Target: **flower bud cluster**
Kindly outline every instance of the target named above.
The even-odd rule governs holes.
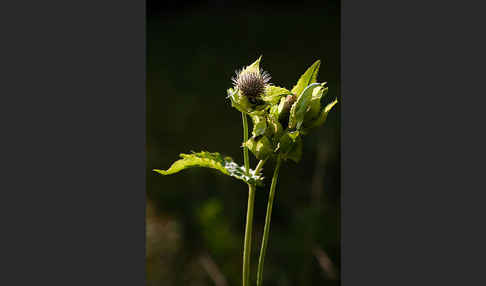
[[[337,104],[337,99],[325,106],[321,103],[328,91],[325,83],[316,83],[317,75],[321,61],[316,61],[300,78],[295,86],[290,90],[269,84],[270,75],[259,68],[261,57],[251,65],[237,72],[236,76],[233,80],[233,88],[228,89],[228,97],[231,101],[233,107],[250,116],[253,122],[252,138],[242,143],[260,160],[279,155],[285,160],[290,159],[298,163],[302,155],[302,137],[310,131],[324,123],[330,110]]]

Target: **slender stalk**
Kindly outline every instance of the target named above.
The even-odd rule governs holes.
[[[244,245],[243,262],[243,286],[250,286],[250,267],[251,247],[252,235],[253,213],[254,209],[255,187],[252,185],[248,185],[249,187],[248,203],[247,212],[245,231]]]
[[[260,171],[265,163],[267,159],[263,159],[265,160],[260,160],[255,169],[255,174],[260,172]]]
[[[254,203],[255,191],[255,187],[249,184],[248,183],[249,189],[247,212],[245,231],[244,244],[243,259],[242,282],[242,286],[249,286],[250,282],[249,280],[250,276],[250,266],[251,244],[251,240],[253,217]],[[242,112],[243,132],[244,142],[248,141],[248,127],[247,116]],[[250,161],[249,160],[248,149],[245,145],[243,150],[244,156],[244,161],[245,169],[248,174]]]
[[[248,140],[248,127],[247,116],[242,111],[242,118],[243,126],[244,134],[243,132],[244,137],[244,141],[242,142],[247,142]],[[248,149],[245,145],[244,149],[243,154],[244,152],[244,163],[246,171],[247,173],[249,170],[249,164],[250,166],[248,151]]]
[[[248,202],[246,223],[245,230],[244,247],[243,262],[243,286],[246,286],[250,285],[250,264],[251,252],[252,230],[253,220],[254,202],[256,186],[249,184],[249,193]],[[255,170],[255,174],[259,172],[263,166],[266,160],[260,160]]]
[[[243,257],[242,286],[250,286],[250,264],[251,252],[252,230],[253,220],[254,204],[255,192],[256,188],[254,185],[248,184],[249,190],[247,212],[246,223],[245,227],[244,248]],[[247,118],[246,114],[242,113],[242,117],[244,134],[244,142],[248,141],[248,125]],[[249,161],[248,148],[244,146],[244,161],[245,169],[248,174],[249,171]],[[255,170],[255,174],[259,172],[263,166],[266,160],[260,160]]]
[[[268,201],[265,221],[264,230],[261,247],[258,266],[257,275],[257,286],[261,286],[263,279],[263,270],[264,262],[268,241],[270,227],[272,210],[275,193],[281,161],[280,155],[278,156],[276,165],[272,179],[269,196]]]

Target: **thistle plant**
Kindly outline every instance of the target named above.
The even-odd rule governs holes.
[[[328,114],[337,103],[337,98],[328,104],[323,104],[324,99],[328,92],[326,82],[318,83],[317,78],[320,65],[319,59],[307,69],[291,90],[271,84],[269,73],[260,69],[261,57],[252,64],[236,72],[236,76],[232,78],[233,86],[227,90],[227,97],[234,108],[242,113],[243,139],[242,143],[244,159],[243,165],[238,165],[232,158],[205,151],[188,154],[180,154],[181,159],[173,163],[168,170],[155,169],[159,174],[166,175],[173,174],[185,169],[195,167],[205,167],[214,169],[242,181],[248,185],[248,199],[243,252],[242,275],[242,286],[250,286],[250,266],[254,202],[256,188],[263,186],[262,167],[269,160],[275,160],[276,164],[274,169],[268,198],[264,229],[257,271],[257,285],[262,285],[264,260],[268,244],[272,211],[279,171],[282,163],[291,160],[298,163],[302,157],[303,137],[325,122]],[[249,150],[259,161],[255,169],[250,169]],[[248,115],[252,121],[252,132],[249,138]]]

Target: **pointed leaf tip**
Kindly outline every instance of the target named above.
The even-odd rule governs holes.
[[[326,120],[329,113],[332,109],[338,102],[338,101],[337,97],[335,100],[325,106],[317,118],[312,122],[308,128],[305,129],[309,130],[319,126],[325,123]]]
[[[250,65],[245,68],[242,72],[260,72],[260,62],[262,58],[262,56],[260,56],[257,60]]]
[[[317,75],[319,71],[321,61],[320,60],[316,60],[302,75],[299,79],[295,86],[291,90],[293,94],[298,95],[300,95],[305,88],[309,85],[316,82],[317,80]]]

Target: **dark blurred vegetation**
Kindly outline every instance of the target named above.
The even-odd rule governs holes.
[[[146,116],[147,178],[146,261],[148,285],[241,285],[242,252],[247,199],[247,186],[232,178],[208,169],[191,169],[172,176],[160,176],[150,170],[154,168],[167,169],[181,152],[208,150],[233,157],[239,163],[243,164],[241,114],[224,98],[235,70],[249,64],[263,54],[262,67],[272,75],[272,83],[289,88],[293,86],[301,74],[317,59],[323,60],[317,81],[328,81],[329,99],[340,96],[340,16],[339,2],[273,2],[244,4],[228,1],[200,2],[162,2],[148,1],[147,6],[147,79]],[[340,109],[341,101],[331,113],[326,124],[304,139],[304,156],[299,164],[287,162],[281,170],[273,212],[269,246],[265,262],[264,285],[339,285],[340,267]],[[256,281],[256,269],[264,222],[267,198],[274,162],[268,162],[264,168],[266,186],[257,190],[256,199],[252,256],[252,279]],[[258,161],[252,158],[252,168]]]

